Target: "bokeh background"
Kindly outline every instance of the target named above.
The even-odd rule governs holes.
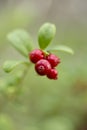
[[[85,0],[44,0],[0,0],[0,130],[59,130],[87,130],[87,1]],[[61,59],[61,63],[58,68],[59,75],[59,79],[57,81],[49,80],[45,77],[38,77],[34,70],[34,66],[30,67],[25,77],[20,86],[22,89],[22,93],[16,96],[9,91],[5,88],[4,92],[2,92],[2,88],[5,80],[11,80],[11,74],[5,74],[2,69],[2,64],[7,60],[20,59],[24,58],[11,46],[5,36],[11,31],[17,29],[22,28],[26,30],[31,34],[34,41],[34,46],[37,47],[37,35],[39,27],[46,22],[51,22],[55,24],[57,28],[57,33],[55,39],[52,43],[52,45],[66,45],[72,48],[76,52],[73,56],[67,54],[63,52],[58,52],[57,54]]]

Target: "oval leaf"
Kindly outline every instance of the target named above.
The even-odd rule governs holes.
[[[8,73],[12,71],[13,69],[19,65],[23,64],[28,65],[29,65],[29,62],[25,61],[6,61],[3,66],[3,70]]]
[[[14,47],[23,55],[26,57],[27,57],[29,52],[31,51],[33,47],[32,46],[32,42],[31,38],[27,32],[23,30],[19,29],[20,30],[16,30],[7,35],[8,40],[9,40]]]
[[[38,33],[38,39],[39,45],[41,49],[45,49],[47,47],[54,37],[56,32],[56,28],[54,24],[48,23],[44,23],[46,24],[42,25]]]
[[[47,49],[47,51],[62,51],[70,54],[74,54],[74,51],[69,47],[62,45],[58,45],[60,46],[57,46]]]

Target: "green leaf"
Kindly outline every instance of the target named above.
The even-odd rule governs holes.
[[[58,45],[60,46],[57,46],[47,49],[47,51],[62,51],[73,55],[74,53],[74,51],[69,47],[62,45]]]
[[[38,35],[38,39],[39,45],[41,49],[45,49],[50,43],[54,37],[56,32],[56,28],[54,24],[48,23],[44,23],[46,24],[43,24],[39,30]]]
[[[20,30],[16,30],[8,34],[7,37],[8,39],[11,43],[20,53],[26,57],[28,57],[28,53],[32,50],[33,46],[32,48],[32,42],[31,38],[27,32],[23,30],[19,29]]]
[[[3,70],[8,73],[12,71],[13,69],[19,65],[23,64],[28,65],[29,65],[29,62],[27,61],[6,61],[3,66]]]

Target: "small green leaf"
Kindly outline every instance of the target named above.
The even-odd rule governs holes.
[[[32,48],[32,42],[31,38],[27,32],[23,30],[19,29],[20,30],[16,30],[8,34],[7,37],[8,39],[11,43],[20,53],[26,57],[28,57],[28,53],[32,50],[33,46]]]
[[[47,51],[62,51],[70,54],[74,54],[74,51],[69,47],[62,45],[58,45],[60,46],[57,46],[47,49]]]
[[[54,37],[56,32],[56,28],[54,24],[49,23],[45,23],[44,26],[43,24],[39,30],[38,35],[38,39],[39,45],[41,49],[45,49],[50,43]]]
[[[13,69],[19,65],[23,64],[28,65],[29,65],[29,62],[25,61],[6,61],[3,66],[3,70],[8,73],[12,71]]]

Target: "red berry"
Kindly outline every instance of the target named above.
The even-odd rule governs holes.
[[[58,73],[56,69],[51,69],[47,75],[47,76],[49,79],[53,79],[55,80],[59,77],[57,77],[58,75]]]
[[[46,60],[44,59],[42,59],[38,61],[35,66],[35,69],[38,74],[42,76],[44,75],[48,75],[46,74],[50,71],[51,67],[50,63]]]
[[[33,50],[31,53],[30,51],[29,57],[31,62],[34,63],[35,63],[44,58],[44,54],[42,50],[38,49]]]
[[[49,54],[46,58],[50,63],[52,67],[56,67],[60,62],[60,58],[59,58],[53,54]]]

